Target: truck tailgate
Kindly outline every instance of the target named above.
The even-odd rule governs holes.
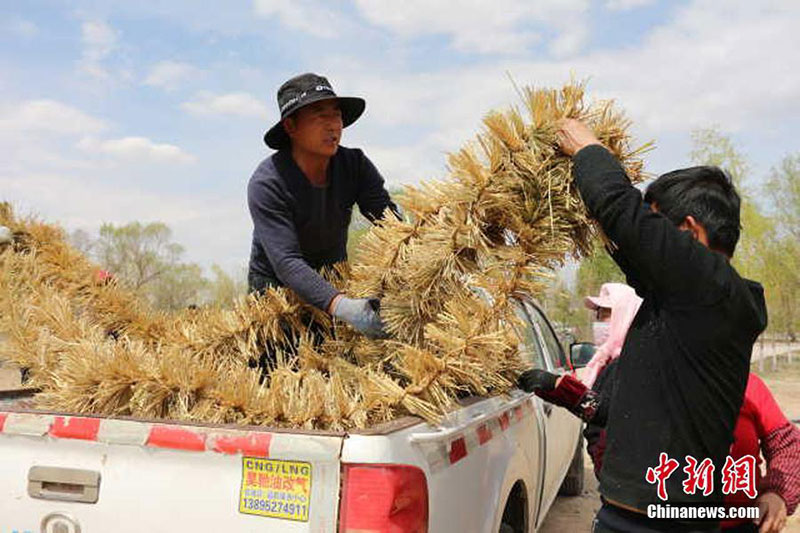
[[[339,494],[340,458],[343,435],[334,433],[301,433],[245,428],[213,427],[23,412],[0,412],[0,532],[53,531],[83,533],[161,531],[222,532],[335,532]]]

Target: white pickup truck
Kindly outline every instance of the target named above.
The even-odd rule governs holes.
[[[468,398],[436,428],[412,416],[361,431],[343,432],[308,431],[70,415],[31,409],[31,391],[3,391],[0,401],[0,533],[282,532],[401,533],[519,533],[536,531],[559,491],[575,495],[582,491],[583,467],[579,419],[518,389],[503,397]],[[526,322],[519,339],[532,364],[557,372],[568,371],[567,357],[544,314],[532,301],[519,301],[518,313]]]

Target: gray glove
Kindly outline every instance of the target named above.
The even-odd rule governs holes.
[[[0,226],[0,245],[6,244],[10,244],[13,240],[13,235],[11,231],[8,227],[4,226]]]
[[[372,298],[362,298],[356,299],[352,298],[342,297],[336,304],[333,310],[333,316],[348,323],[355,329],[361,333],[372,339],[387,338],[388,336],[383,328],[383,324],[380,317],[379,312],[380,300]]]

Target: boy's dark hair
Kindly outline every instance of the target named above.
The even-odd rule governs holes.
[[[676,225],[681,225],[687,216],[691,216],[704,227],[708,236],[709,248],[723,252],[732,258],[740,235],[740,198],[729,176],[717,166],[699,166],[672,171],[661,176],[648,186],[644,198],[645,202],[656,205],[657,210]]]

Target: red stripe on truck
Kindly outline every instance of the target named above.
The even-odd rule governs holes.
[[[2,432],[8,413],[0,413],[0,432]]]
[[[213,451],[226,454],[236,454],[241,453],[242,455],[258,457],[269,457],[269,451],[272,438],[272,435],[268,433],[254,433],[244,436],[228,436],[216,438],[213,445]]]
[[[146,445],[151,447],[166,448],[190,451],[205,451],[206,435],[178,427],[155,425],[151,430]]]
[[[492,432],[489,428],[487,424],[482,424],[484,425],[479,426],[476,431],[479,439],[479,444],[482,445],[492,439]]]
[[[96,441],[101,421],[101,419],[76,417],[59,417],[55,418],[54,422],[50,428],[49,435],[53,437],[60,438],[76,439],[92,441]]]
[[[450,455],[449,453],[450,464],[453,464],[467,456],[467,449],[465,437],[461,437],[453,441],[451,444]]]
[[[509,426],[510,424],[508,412],[504,412],[498,419],[501,429],[501,430],[505,431]]]

